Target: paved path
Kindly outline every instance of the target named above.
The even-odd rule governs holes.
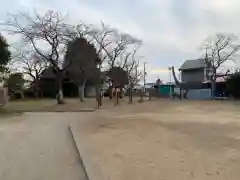
[[[69,124],[67,115],[59,113],[28,113],[18,117],[14,117],[15,120],[8,122],[5,120],[0,121],[0,179],[3,180],[85,180],[86,178],[80,162],[79,157],[68,127]],[[75,115],[72,119],[80,116]]]

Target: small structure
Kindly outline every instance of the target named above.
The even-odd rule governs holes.
[[[171,97],[171,93],[173,92],[175,85],[171,84],[161,84],[159,87],[159,92],[157,93],[159,93],[161,98],[167,98]]]
[[[183,64],[179,69],[181,77],[181,83],[177,78],[174,69],[174,67],[171,68],[174,79],[178,90],[176,88],[173,93],[180,97],[191,99],[210,99],[211,97],[211,89],[210,78],[211,68],[207,66],[206,62],[205,64],[205,59],[197,59],[195,60],[186,60]]]

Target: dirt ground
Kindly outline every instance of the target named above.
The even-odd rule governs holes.
[[[55,99],[29,99],[17,100],[8,102],[5,108],[4,107],[5,111],[10,112],[40,112],[79,112],[95,110],[97,107],[97,103],[95,99],[96,98],[86,98],[84,103],[80,102],[81,101],[77,98],[64,98],[65,104],[61,105],[57,105]],[[106,96],[103,100],[103,105],[102,109],[108,109],[114,107],[115,103],[116,103],[116,99],[109,100]],[[128,97],[124,97],[126,98],[120,100],[120,105],[128,104]],[[140,97],[134,97],[133,101],[135,103],[139,101]],[[1,111],[0,114],[1,116]]]
[[[77,142],[80,147],[82,155],[89,158],[87,163],[90,168],[91,173],[97,173],[98,179],[119,180],[177,180],[181,179],[186,180],[201,180],[205,179],[230,180],[239,180],[240,178],[240,106],[239,102],[221,101],[181,101],[155,100],[155,101],[132,105],[116,107],[86,114],[85,117],[88,117],[86,121],[76,121],[71,125],[73,129]]]
[[[5,117],[0,117],[0,179],[50,179],[65,179],[71,176],[77,179],[84,178],[73,144],[68,132],[68,125],[71,127],[86,169],[91,180],[174,180],[214,180],[240,180],[240,102],[226,101],[188,101],[156,99],[142,103],[134,103],[130,105],[123,101],[118,106],[114,106],[112,102],[105,100],[102,109],[93,112],[45,113],[27,113]],[[13,104],[9,104],[11,108],[35,111],[44,111],[43,106],[47,111],[52,105],[55,112],[55,106],[53,102],[49,103],[42,101],[40,105],[36,102],[17,102]],[[84,107],[74,100],[61,107],[62,111],[76,111]],[[85,106],[92,106],[93,101],[87,101]]]

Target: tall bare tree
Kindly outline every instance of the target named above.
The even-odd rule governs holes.
[[[141,74],[139,70],[138,71],[139,65],[139,58],[137,54],[140,47],[141,47],[141,43],[139,42],[133,46],[133,49],[130,49],[126,50],[121,54],[119,59],[116,64],[126,71],[127,73],[128,80],[128,84],[125,87],[129,95],[129,103],[132,103],[132,91],[134,87],[139,80],[140,74]]]
[[[63,54],[66,49],[66,45],[68,41],[69,35],[65,33],[72,27],[64,23],[64,18],[58,12],[49,11],[43,15],[36,13],[32,14],[26,13],[10,14],[10,19],[6,23],[8,32],[14,35],[20,35],[25,43],[29,44],[33,49],[37,55],[50,64],[54,70],[58,84],[58,88],[57,99],[58,104],[63,104],[63,96],[62,83],[63,73],[67,66],[64,68],[62,68]]]
[[[92,27],[88,34],[89,34],[91,43],[93,43],[97,50],[97,55],[101,58],[100,67],[101,69],[102,67],[102,63],[106,60],[108,56],[105,50],[106,49],[110,46],[112,42],[112,38],[114,33],[114,29],[106,25],[102,22],[100,28]]]
[[[214,36],[210,37],[206,39],[203,45],[204,50],[205,49],[206,53],[205,62],[208,68],[207,72],[212,85],[212,94],[213,98],[215,95],[216,83],[216,79],[219,77],[224,76],[229,73],[229,69],[225,72],[220,71],[220,67],[224,66],[228,61],[232,61],[235,62],[235,58],[236,54],[240,49],[240,45],[237,42],[237,38],[235,35],[231,34],[217,34]]]
[[[114,34],[114,35],[111,46],[108,48],[104,48],[108,57],[108,62],[109,68],[111,68],[115,66],[125,66],[125,60],[122,65],[122,61],[120,57],[122,54],[126,54],[126,51],[130,52],[129,51],[133,48],[130,46],[136,46],[134,45],[138,44],[142,42],[138,40],[127,34],[123,34],[116,31]],[[128,52],[126,56],[128,56],[129,53]]]
[[[121,33],[117,30],[108,26],[103,23],[101,23],[101,27],[99,28],[93,28],[92,32],[90,34],[91,38],[92,36],[92,41],[97,49],[97,53],[100,58],[101,58],[100,69],[104,69],[108,71],[117,70],[120,68],[124,71],[125,66],[129,59],[129,57],[133,52],[129,53],[128,51],[131,50],[132,46],[134,46],[141,43],[141,41],[136,39],[131,36],[130,35]],[[110,100],[112,97],[112,89],[116,84],[113,83],[113,79],[109,78],[109,84]]]
[[[130,104],[132,103],[133,91],[134,86],[139,82],[139,80],[141,73],[139,70],[139,61],[134,59],[130,65],[126,67],[126,69],[128,73],[129,85],[128,83],[127,89],[129,98],[129,102]]]

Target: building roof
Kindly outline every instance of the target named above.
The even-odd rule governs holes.
[[[183,64],[179,69],[180,70],[187,70],[194,69],[205,68],[206,66],[205,59],[198,59],[194,60],[186,60]]]

